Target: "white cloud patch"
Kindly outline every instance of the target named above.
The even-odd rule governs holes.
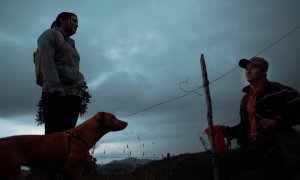
[[[12,36],[11,34],[7,34],[2,32],[0,32],[0,44],[3,43],[10,43],[20,45],[23,41],[18,37]]]
[[[88,83],[88,86],[90,90],[94,90],[98,88],[101,84],[107,80],[109,75],[107,74],[103,74],[103,73],[101,74],[96,78],[92,80]]]
[[[29,125],[28,120],[33,119],[35,119],[31,116],[20,116],[22,117],[8,118],[0,118],[0,125],[1,123],[0,130],[0,135],[1,137],[6,136],[21,135],[25,135],[29,134],[29,135],[33,134],[37,134],[39,135],[44,134],[44,130],[43,126],[36,126],[36,125],[33,121],[31,125],[30,123]]]
[[[163,51],[166,43],[166,41],[161,33],[156,31],[148,31],[144,32],[129,32],[128,37],[124,37],[120,38],[117,42],[113,43],[103,51],[104,56],[113,61],[129,61],[135,56],[144,53],[149,53],[155,51],[155,52],[159,51]]]

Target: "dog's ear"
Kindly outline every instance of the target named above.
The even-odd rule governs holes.
[[[100,111],[96,113],[95,116],[97,119],[100,119],[103,115],[105,112],[100,112]]]
[[[99,126],[102,126],[105,122],[105,120],[106,116],[105,118],[106,113],[104,112],[98,112],[97,115],[97,119],[99,123]]]
[[[100,122],[100,120],[101,122],[103,118],[104,120],[105,114],[104,112],[98,112],[93,116],[93,120],[94,118],[95,120]]]
[[[105,112],[98,112],[96,115],[97,120],[101,121],[101,120],[105,119]]]

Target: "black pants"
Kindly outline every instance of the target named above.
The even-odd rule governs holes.
[[[262,149],[251,145],[232,150],[220,157],[220,161],[221,173],[224,180],[244,179],[269,180],[290,180],[291,176],[286,167],[280,151],[278,146],[274,146],[266,149]]]
[[[79,114],[81,103],[81,98],[77,96],[70,95],[66,96],[57,96],[50,93],[43,93],[42,95],[43,107],[43,114],[45,121],[45,134],[50,134],[54,132],[59,132],[67,130],[72,128],[76,125]]]

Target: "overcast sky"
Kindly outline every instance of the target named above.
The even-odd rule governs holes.
[[[132,156],[157,156],[166,155],[169,151],[171,155],[204,151],[197,134],[207,127],[205,97],[202,89],[184,96],[189,91],[203,85],[199,60],[202,53],[205,57],[209,81],[213,80],[232,70],[228,75],[209,85],[213,106],[213,120],[215,124],[235,125],[239,122],[238,112],[240,99],[243,95],[240,89],[248,83],[244,80],[244,70],[236,67],[239,59],[252,57],[257,54],[266,58],[270,64],[268,76],[269,80],[276,81],[300,90],[299,76],[300,38],[300,15],[300,0],[260,0],[244,1],[230,0],[226,1],[218,0],[95,0],[91,1],[27,0],[2,0],[0,8],[0,53],[1,57],[0,76],[1,89],[0,104],[0,137],[21,134],[43,134],[44,130],[43,126],[36,126],[35,120],[36,106],[41,94],[41,89],[35,83],[34,67],[32,54],[37,46],[36,40],[42,32],[48,28],[59,13],[63,11],[70,11],[78,15],[79,27],[73,38],[81,57],[81,71],[85,76],[92,98],[87,114],[79,119],[79,123],[92,116],[98,111],[107,111],[128,122],[128,127],[122,131],[108,134],[99,141],[95,153],[99,162],[106,162],[108,157],[123,157],[131,151]],[[277,41],[280,41],[264,51],[260,52]]]

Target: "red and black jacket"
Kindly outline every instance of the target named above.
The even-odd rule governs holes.
[[[257,123],[264,118],[276,118],[279,122],[276,127],[265,130],[258,127],[259,133],[259,138],[266,140],[271,140],[268,138],[273,138],[271,132],[278,129],[291,129],[289,127],[300,124],[300,97],[299,93],[295,90],[289,87],[276,82],[271,82],[267,80],[261,92],[257,97],[255,107]],[[242,145],[246,144],[250,140],[249,138],[250,126],[248,114],[246,108],[249,90],[250,86],[245,86],[242,91],[246,93],[241,101],[240,108],[240,117],[241,121],[238,125],[228,128],[228,135],[233,138],[237,138],[237,144]]]

